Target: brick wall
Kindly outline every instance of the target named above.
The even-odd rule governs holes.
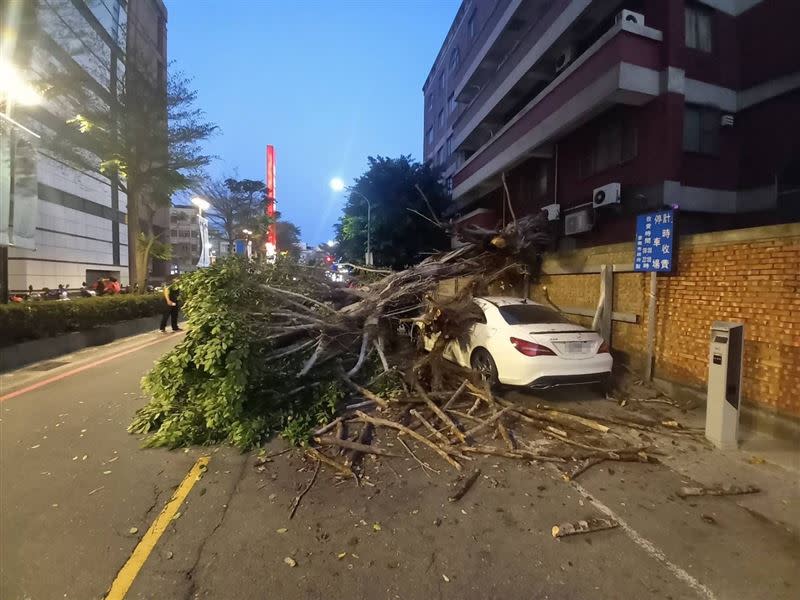
[[[707,378],[709,329],[713,319],[745,322],[745,367],[743,381],[743,394],[746,400],[786,414],[800,415],[800,223],[681,237],[677,271],[673,276],[659,276],[655,376],[702,389]],[[560,306],[594,309],[599,295],[599,274],[568,274],[605,264],[615,264],[621,271],[614,274],[614,311],[638,315],[638,323],[612,322],[612,341],[615,352],[636,367],[644,365],[645,350],[648,275],[626,272],[633,255],[632,244],[615,244],[549,257],[543,264],[544,275],[532,291],[533,299],[543,301],[545,286],[551,301]],[[587,324],[591,319],[576,316],[577,321]]]
[[[735,240],[715,242],[715,235],[700,235],[695,243],[685,244],[680,253],[677,274],[660,286],[658,297],[660,310],[656,342],[657,372],[662,377],[702,385],[707,375],[708,333],[712,319],[745,322],[745,337],[743,393],[746,398],[785,413],[800,415],[800,233],[795,225],[795,236]],[[756,228],[762,231],[779,228]]]

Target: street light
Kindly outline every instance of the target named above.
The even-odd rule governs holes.
[[[200,197],[193,197],[190,202],[198,208],[200,216],[202,216],[202,212],[208,210],[211,206],[208,201]]]
[[[336,192],[340,192],[344,190],[345,184],[342,179],[338,177],[335,177],[330,180],[330,186],[332,190]]]
[[[7,104],[6,112],[8,112],[9,104],[14,103],[25,106],[34,106],[40,104],[42,100],[40,93],[23,78],[18,69],[11,64],[5,61],[0,61],[0,93]]]
[[[11,113],[14,104],[25,106],[32,106],[40,103],[42,98],[38,91],[26,81],[14,65],[4,60],[0,60],[0,113],[1,120],[39,140],[41,136],[13,118]],[[11,177],[15,170],[15,153],[10,150],[14,146],[13,129],[11,139],[0,140],[0,168],[4,168],[0,175],[0,203],[1,209],[5,216],[4,220],[8,220],[10,207],[14,193],[11,189]],[[8,244],[4,243],[0,245],[0,305],[8,302],[9,291],[8,276]],[[5,228],[9,223],[5,223]]]
[[[252,235],[253,232],[251,230],[247,229],[243,229],[242,232],[246,235]]]
[[[372,266],[373,264],[371,249],[371,201],[362,193],[351,187],[347,189],[351,193],[359,196],[366,201],[368,210],[367,213],[367,245],[365,259],[366,266]],[[336,177],[330,180],[330,188],[335,192],[342,192],[345,188],[344,182],[340,177]]]

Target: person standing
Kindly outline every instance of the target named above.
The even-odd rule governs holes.
[[[164,285],[163,293],[166,305],[162,315],[160,326],[160,331],[165,334],[168,317],[171,321],[171,326],[173,331],[182,331],[178,326],[178,320],[180,297],[180,292],[179,281],[175,279],[168,285]]]

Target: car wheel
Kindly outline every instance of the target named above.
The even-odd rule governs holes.
[[[496,387],[499,383],[497,368],[495,362],[489,352],[483,349],[478,349],[473,354],[471,360],[471,367],[479,373],[483,381],[488,381],[491,387]]]

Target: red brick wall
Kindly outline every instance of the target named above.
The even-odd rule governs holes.
[[[734,243],[684,245],[679,254],[677,275],[659,279],[659,310],[656,351],[656,375],[698,386],[705,384],[708,368],[709,328],[713,320],[745,322],[745,368],[743,380],[743,395],[751,400],[790,414],[800,415],[800,236]]]
[[[800,416],[800,224],[795,223],[681,237],[676,275],[659,276],[655,376],[689,386],[703,388],[707,379],[710,324],[716,319],[745,323],[743,395],[747,401],[787,414]],[[638,315],[638,324],[614,322],[612,326],[612,345],[618,359],[628,359],[636,369],[644,366],[646,349],[648,275],[618,271],[614,276],[613,310]],[[551,300],[561,306],[595,309],[599,291],[599,275],[593,274],[543,275],[532,291],[533,299],[544,301],[544,285]],[[585,267],[603,264],[630,265],[633,254],[632,244],[625,243],[584,249],[553,256],[544,261],[544,272],[582,271]]]

